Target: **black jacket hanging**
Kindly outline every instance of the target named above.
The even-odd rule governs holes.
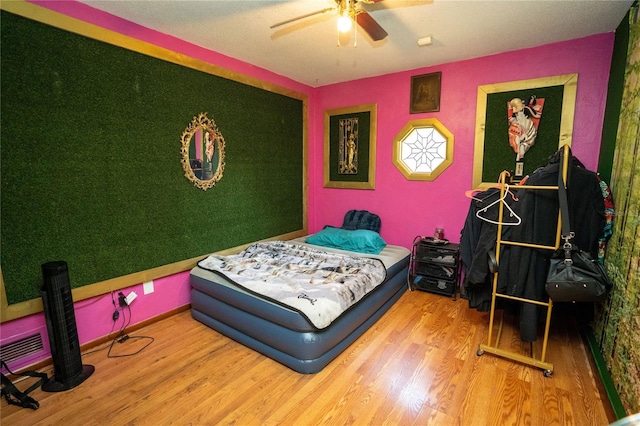
[[[569,208],[576,244],[597,257],[598,241],[605,226],[604,203],[597,175],[586,169],[578,159],[570,156],[568,166],[568,186]],[[499,282],[499,289],[508,295],[543,301],[547,299],[545,288],[548,264],[553,251],[519,246],[504,246],[501,255]],[[557,232],[559,203],[556,191],[528,190],[522,188],[517,193],[520,200],[515,207],[522,218],[522,226],[514,227],[509,239],[526,243],[554,246]],[[522,304],[520,314],[520,331],[522,341],[533,341],[537,339],[538,307],[531,304]],[[526,185],[555,186],[560,172],[559,151],[546,166],[533,173],[526,181]]]
[[[476,217],[475,212],[495,200],[499,195],[472,202],[461,236],[461,257],[465,268],[464,295],[469,301],[469,307],[485,313],[490,309],[493,275],[489,272],[488,252],[495,249],[497,226]],[[568,164],[569,204],[571,219],[576,237],[576,244],[593,255],[597,255],[598,241],[602,234],[605,224],[604,203],[597,175],[589,170],[575,157],[570,157]],[[547,296],[544,287],[549,259],[554,251],[519,246],[501,245],[497,293],[545,302]],[[559,204],[556,191],[519,189],[515,191],[518,201],[514,203],[509,196],[506,200],[522,221],[518,226],[503,227],[502,239],[551,246],[555,244]],[[549,159],[548,164],[531,174],[526,181],[526,185],[556,186],[560,165],[560,150]],[[531,304],[522,304],[520,312],[520,328],[522,341],[534,341],[537,337],[538,307]],[[491,189],[478,195],[481,199],[498,190]]]

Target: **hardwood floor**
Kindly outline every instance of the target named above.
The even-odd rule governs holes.
[[[76,388],[58,393],[47,393],[37,388],[31,395],[41,404],[37,411],[11,406],[2,400],[1,425],[209,425],[222,424],[255,425],[385,424],[396,425],[606,425],[615,420],[589,359],[590,355],[572,321],[560,312],[552,321],[547,360],[554,365],[553,377],[544,377],[541,370],[488,354],[477,356],[478,344],[487,342],[488,314],[469,309],[466,301],[416,291],[408,292],[367,332],[322,371],[313,375],[302,375],[221,335],[192,319],[188,310],[134,331],[129,335],[154,337],[153,343],[136,355],[107,359],[107,349],[83,355],[83,363],[96,366],[94,374]],[[529,349],[508,326],[511,320],[507,315],[500,343],[511,350]],[[122,343],[115,343],[111,355],[134,353],[150,340],[132,338]],[[18,383],[20,390],[29,386],[32,378]]]

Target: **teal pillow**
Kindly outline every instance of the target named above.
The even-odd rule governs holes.
[[[308,237],[305,241],[310,244],[369,254],[379,254],[386,245],[386,243],[377,232],[363,229],[353,230],[346,230],[341,228],[327,227],[321,231]]]

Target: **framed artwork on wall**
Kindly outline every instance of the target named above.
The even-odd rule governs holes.
[[[393,140],[393,153],[392,162],[401,173],[409,180],[433,181],[453,163],[454,141],[454,135],[436,118],[410,120],[396,136]]]
[[[513,181],[517,182],[540,166],[546,165],[548,158],[563,145],[571,145],[575,108],[578,74],[569,74],[541,78],[478,86],[473,173],[473,188],[482,188],[496,183],[501,172],[505,170],[512,172]]]
[[[368,104],[357,106],[326,110],[324,116],[324,187],[330,188],[375,189],[375,177],[377,104]]]
[[[410,113],[414,114],[415,113],[438,112],[440,109],[441,83],[441,72],[436,72],[411,77],[410,108]]]

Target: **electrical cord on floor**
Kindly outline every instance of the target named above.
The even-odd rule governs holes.
[[[118,320],[120,316],[120,312],[119,308],[116,304],[114,294],[112,290],[111,295],[112,302],[114,309],[112,316],[112,326],[111,331],[107,334],[108,340],[114,340],[110,336],[114,333],[115,327]],[[101,347],[82,354],[82,355],[86,355],[101,351],[111,347],[113,343],[111,342]],[[117,331],[122,334],[124,327]],[[117,338],[118,336],[114,337]]]
[[[132,336],[125,334],[125,330],[130,323],[131,319],[131,307],[125,303],[123,307],[121,303],[117,303],[113,292],[111,292],[112,303],[114,307],[114,311],[112,315],[112,329],[107,335],[111,342],[102,347],[82,354],[85,355],[101,351],[108,348],[107,358],[115,358],[131,356],[138,354],[147,347],[154,341],[154,338],[147,336]],[[137,351],[133,353],[118,355],[114,355],[111,353],[115,343],[124,343],[130,339],[133,340],[150,340],[147,344]],[[119,319],[122,319],[122,324],[113,338],[111,336],[114,332],[117,323]],[[123,297],[122,293],[119,298]]]
[[[154,340],[154,338],[149,336],[131,336],[125,333],[125,328],[129,325],[131,318],[131,310],[130,305],[126,304],[121,310],[123,320],[123,324],[117,335],[112,340],[107,354],[107,358],[115,358],[126,357],[136,355],[149,346]],[[113,355],[112,350],[116,342],[120,344],[130,340],[149,340],[148,343],[135,352],[118,355]],[[116,310],[114,313],[115,318],[115,314]],[[128,319],[127,317],[128,312]]]

